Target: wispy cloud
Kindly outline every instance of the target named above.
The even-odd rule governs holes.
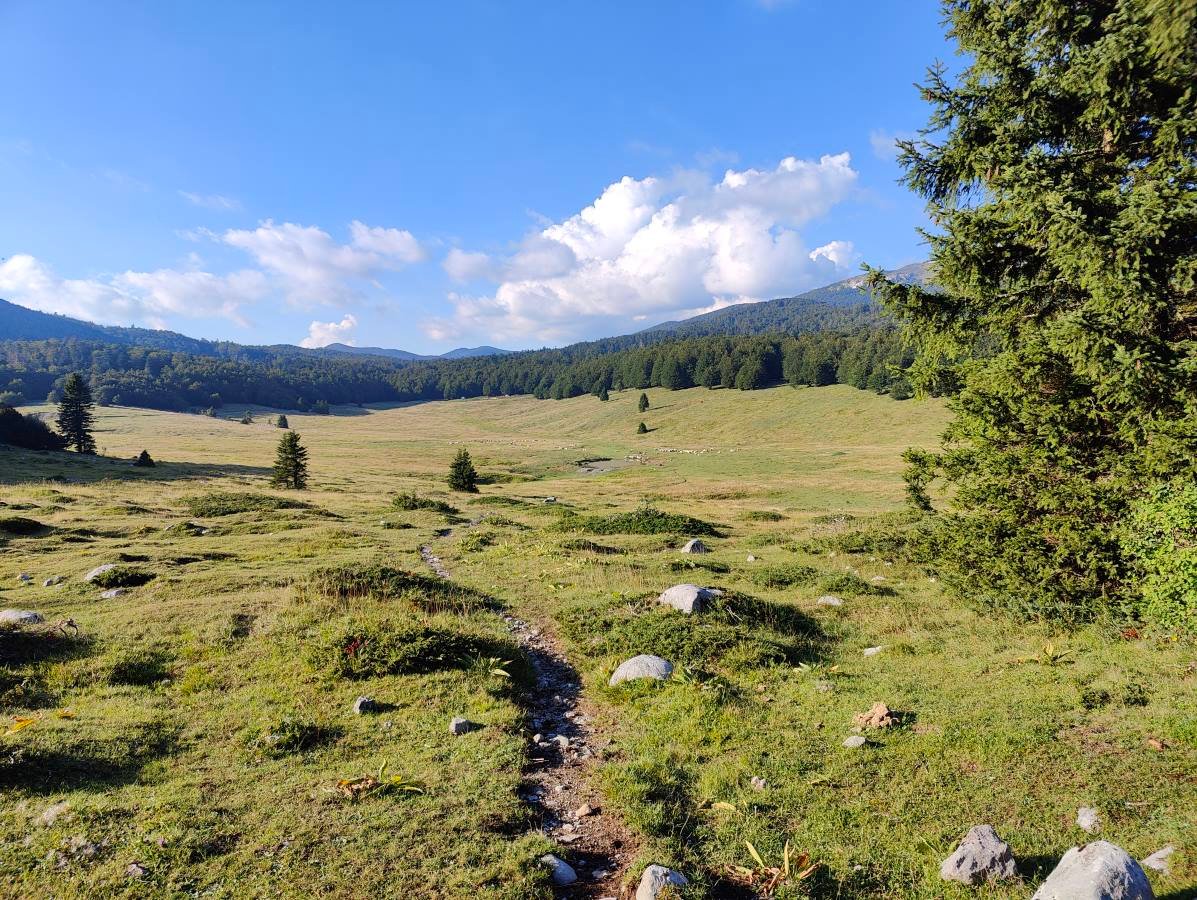
[[[241,209],[241,203],[237,199],[218,194],[201,194],[180,190],[177,194],[191,204],[198,207],[213,210],[235,211]]]

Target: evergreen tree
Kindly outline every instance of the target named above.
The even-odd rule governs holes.
[[[460,448],[457,453],[451,465],[448,480],[449,489],[456,491],[474,493],[478,492],[477,483],[477,473],[472,462],[470,455],[466,449]]]
[[[277,427],[281,429],[289,429],[289,423],[286,415],[280,414],[277,419],[276,422]]]
[[[157,465],[147,450],[143,449],[135,459],[133,465],[137,467],[154,467]]]
[[[954,82],[940,65],[931,70],[922,95],[934,108],[923,139],[901,144],[906,183],[925,198],[937,231],[929,236],[937,292],[875,280],[918,350],[910,377],[924,393],[947,381],[960,383],[942,453],[908,452],[910,496],[919,506],[931,507],[928,484],[943,479],[953,504],[941,519],[939,563],[948,581],[970,597],[1031,616],[1081,620],[1113,604],[1134,602],[1139,580],[1120,536],[1129,506],[1163,480],[1197,475],[1197,384],[1193,377],[1193,336],[1197,331],[1197,21],[1195,0],[1039,0],[953,0],[944,4],[951,32],[969,65]]]
[[[71,373],[63,383],[61,399],[58,404],[57,425],[59,431],[66,441],[68,447],[73,447],[78,453],[93,454],[97,451],[92,432],[94,424],[94,406],[90,389],[88,384],[79,373]]]
[[[643,434],[648,433],[648,429],[645,422],[641,421],[638,426],[637,430],[637,434]]]
[[[638,405],[638,411],[642,413],[648,410],[650,406],[649,400],[646,393],[642,393],[639,398]]]
[[[299,434],[289,430],[280,440],[277,448],[272,480],[273,486],[301,490],[306,488],[308,477],[308,470],[307,466],[308,452],[300,443]]]
[[[605,402],[609,400],[609,395],[608,391],[606,387],[601,387],[598,393],[598,399]]]

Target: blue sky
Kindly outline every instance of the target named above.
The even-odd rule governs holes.
[[[927,113],[913,86],[934,59],[957,62],[942,33],[938,3],[715,0],[702,2],[500,3],[57,2],[0,0],[0,298],[112,324],[137,324],[250,343],[342,341],[431,352],[484,343],[520,349],[625,332],[728,303],[785,296],[856,273],[861,261],[892,267],[921,258],[922,205],[901,186],[889,145],[924,122]]]

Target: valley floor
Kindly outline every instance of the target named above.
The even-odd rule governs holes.
[[[806,881],[783,884],[776,897],[1026,898],[1068,847],[1091,839],[1075,825],[1079,806],[1097,808],[1103,836],[1140,858],[1172,844],[1171,874],[1151,873],[1158,897],[1197,897],[1197,656],[1191,643],[1099,624],[1071,633],[1009,622],[952,599],[872,518],[902,508],[901,450],[932,445],[947,416],[936,402],[901,402],[840,386],[798,390],[649,392],[651,409],[636,412],[637,391],[560,401],[508,398],[337,410],[333,416],[287,415],[311,453],[311,490],[281,493],[266,485],[279,432],[271,411],[222,409],[218,419],[116,407],[98,410],[98,459],[0,449],[0,530],[0,592],[0,607],[36,610],[55,628],[1,632],[0,896],[552,898],[543,854],[576,860],[569,835],[607,824],[625,867],[600,885],[626,891],[647,863],[669,864],[692,879],[687,896],[750,897],[789,845],[819,866]],[[530,794],[554,789],[535,769],[534,717],[556,708],[537,692],[512,616],[543,632],[578,675],[587,739],[569,791],[602,811],[544,832]],[[1020,879],[971,889],[939,881],[939,865],[973,824],[991,823],[1018,857]],[[600,519],[647,504],[715,525],[706,556],[681,556],[682,535],[615,533]],[[656,594],[680,581],[725,589],[710,613],[690,617],[654,605]],[[607,687],[615,665],[642,652],[675,662],[671,681]],[[484,480],[479,495],[449,494],[443,479],[458,447],[469,449]],[[107,599],[83,575],[106,562],[153,579]],[[855,716],[882,702],[897,718],[851,750]],[[411,493],[455,508],[402,509],[393,498]],[[570,896],[599,896],[587,864]],[[455,715],[484,726],[465,735],[448,733]],[[127,462],[144,447],[159,465],[139,470]],[[356,697],[373,697],[377,711],[354,715]],[[432,555],[453,578],[437,582],[427,558]],[[397,587],[385,567],[418,575]]]

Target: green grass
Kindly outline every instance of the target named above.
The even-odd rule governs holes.
[[[527,663],[499,615],[505,610],[557,632],[580,673],[602,749],[591,771],[608,811],[621,813],[638,837],[637,862],[680,866],[700,896],[749,860],[745,839],[776,862],[786,840],[821,864],[806,891],[815,898],[1026,898],[1055,858],[1086,836],[1073,825],[1078,805],[1098,806],[1106,823],[1103,835],[1140,858],[1172,842],[1173,874],[1151,874],[1158,896],[1176,900],[1197,892],[1197,699],[1193,644],[1158,631],[1124,635],[1115,621],[1064,633],[1047,623],[1020,626],[945,597],[902,504],[901,449],[933,445],[945,415],[936,403],[899,403],[844,387],[808,390],[650,392],[654,432],[635,437],[637,390],[551,402],[505,398],[353,410],[354,416],[288,416],[311,452],[312,490],[301,494],[267,487],[278,429],[218,419],[120,408],[98,410],[99,458],[0,450],[0,508],[46,525],[30,534],[0,532],[0,606],[40,610],[48,627],[0,633],[0,696],[8,724],[27,715],[34,723],[0,739],[0,825],[7,896],[405,896],[518,900],[553,896],[535,859],[552,848],[517,795],[527,751]],[[451,524],[436,504],[403,511],[405,528],[386,528],[395,494],[435,499],[460,445],[493,471],[518,472],[531,481],[488,484],[466,507],[502,508],[520,526]],[[936,869],[969,826],[992,823],[1021,860],[1022,881],[967,890],[940,883]],[[654,509],[717,527],[721,536],[693,570],[675,551],[693,526],[623,527],[647,499]],[[606,688],[612,667],[634,652],[661,652],[679,665],[667,683]],[[652,598],[675,581],[699,581],[727,591],[711,612],[695,618],[655,606]],[[105,601],[81,575],[124,554],[125,564],[157,575],[136,591]],[[854,716],[879,701],[904,714],[903,726],[870,733],[866,748],[843,749]],[[337,785],[382,770],[424,793],[394,787],[351,799]],[[644,454],[643,462],[600,475],[578,474],[576,459]],[[453,574],[453,586],[432,578],[418,553],[428,543]],[[559,530],[569,519],[622,523],[611,532]],[[446,730],[457,714],[486,726],[458,738]],[[350,709],[357,695],[373,696],[383,711],[358,717]],[[209,534],[166,528],[186,514],[202,519]],[[125,461],[145,447],[160,464],[140,471]],[[62,800],[69,809],[45,827],[36,819]],[[827,591],[845,598],[838,609],[814,604]],[[91,856],[70,850],[78,837],[97,847]],[[139,882],[124,874],[133,861],[147,869]]]

